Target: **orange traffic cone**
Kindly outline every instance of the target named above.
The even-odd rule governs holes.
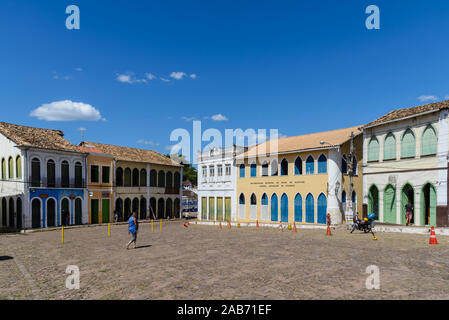
[[[293,232],[297,233],[295,232],[297,232],[296,223],[294,223],[293,226]]]
[[[219,228],[221,231],[222,228],[221,221],[219,221]]]
[[[256,228],[259,228],[258,220],[256,220]]]
[[[327,231],[326,235],[329,236],[333,235],[331,233],[330,225],[328,225]]]
[[[431,230],[429,242],[429,244],[434,245],[438,244],[437,243],[437,239],[435,233],[434,227],[432,225]]]

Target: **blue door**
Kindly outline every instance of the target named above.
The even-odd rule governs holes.
[[[302,222],[303,217],[302,216],[302,198],[300,194],[299,193],[295,196],[294,209],[295,207],[294,216],[295,222]]]
[[[306,222],[309,223],[314,223],[314,198],[312,194],[308,194],[306,198]]]
[[[276,194],[273,194],[272,198],[271,199],[271,221],[278,221],[278,198]]]
[[[323,193],[318,197],[317,204],[318,209],[317,216],[318,214],[317,219],[319,224],[326,224],[327,206],[327,201],[326,197]]]
[[[281,198],[281,221],[284,222],[288,222],[288,196],[285,194],[283,194]]]

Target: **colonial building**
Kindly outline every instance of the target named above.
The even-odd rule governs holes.
[[[181,187],[182,177],[182,166],[173,161],[169,158],[155,151],[151,150],[138,149],[91,142],[86,142],[90,146],[99,149],[103,153],[112,155],[114,158],[114,190],[115,208],[119,213],[121,220],[127,220],[134,211],[140,219],[153,218],[151,219],[174,218],[179,218],[181,215],[181,203],[182,191]]]
[[[364,146],[364,182],[363,186],[364,194],[364,201],[368,212],[376,212],[380,222],[396,224],[406,224],[405,206],[409,201],[414,209],[414,218],[412,222],[416,225],[448,226],[448,210],[447,206],[448,188],[447,182],[448,176],[448,142],[449,134],[448,118],[449,100],[416,107],[395,110],[363,127]]]
[[[106,223],[113,221],[114,189],[113,175],[114,161],[114,157],[104,153],[99,149],[84,142],[80,143],[80,149],[84,152],[88,154],[87,161],[87,187],[89,203],[88,208],[89,224]]]
[[[35,128],[0,122],[0,146],[1,174],[0,193],[2,225],[12,228],[41,228],[59,226],[65,223],[63,213],[69,214],[69,224],[80,224],[88,222],[85,183],[86,154],[82,153],[77,146],[73,145],[65,139],[62,131]]]
[[[203,220],[236,221],[237,211],[236,182],[237,171],[235,165],[235,157],[245,151],[247,148],[234,146],[223,148],[215,148],[211,150],[203,152],[199,152],[197,161],[198,165],[198,198],[200,199],[198,205],[198,211],[200,212],[199,219]]]
[[[350,128],[271,140],[253,147],[237,158],[238,175],[237,180],[238,210],[237,221],[243,222],[284,223],[298,223],[325,224],[327,212],[331,214],[332,224],[342,223],[347,200],[354,204],[347,206],[361,213],[362,209],[362,177],[359,165],[362,161],[362,143],[360,126]],[[351,142],[354,146],[353,159],[354,170],[348,173],[348,162]],[[353,178],[353,191],[350,195],[349,176]]]

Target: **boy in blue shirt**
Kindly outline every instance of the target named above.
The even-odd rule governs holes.
[[[128,221],[129,225],[129,235],[130,233],[132,237],[131,239],[126,246],[126,249],[129,249],[130,244],[133,243],[134,243],[134,248],[136,248],[137,230],[138,229],[137,224],[136,214],[134,211],[131,217],[130,217]]]

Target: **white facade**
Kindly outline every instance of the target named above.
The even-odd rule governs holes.
[[[219,202],[219,198],[223,198],[221,211],[223,214],[221,220],[226,220],[225,215],[226,214],[225,207],[226,198],[230,198],[231,206],[231,221],[237,221],[237,184],[236,180],[237,176],[237,169],[235,165],[235,157],[246,150],[242,147],[233,146],[221,149],[215,148],[212,150],[198,153],[198,219],[218,220],[217,215]],[[211,200],[214,206],[212,214],[210,206]],[[206,208],[202,205],[205,198]]]
[[[448,110],[436,111],[373,126],[369,126],[364,129],[364,137],[363,148],[364,152],[363,185],[363,202],[368,206],[368,210],[372,209],[377,212],[380,222],[399,224],[405,224],[405,211],[404,204],[409,200],[414,208],[414,225],[436,225],[436,218],[437,207],[447,207],[448,141],[449,136],[448,125]],[[437,143],[433,154],[422,155],[423,148],[427,142],[422,141],[423,134],[430,127],[436,134]],[[413,133],[415,140],[415,155],[404,157],[402,153],[403,138],[406,131]],[[388,135],[395,138],[396,153],[393,159],[384,160],[384,149],[385,141]],[[370,143],[374,136],[378,141],[379,159],[374,161],[370,161],[369,154]],[[376,190],[378,190],[378,204],[374,201]]]

